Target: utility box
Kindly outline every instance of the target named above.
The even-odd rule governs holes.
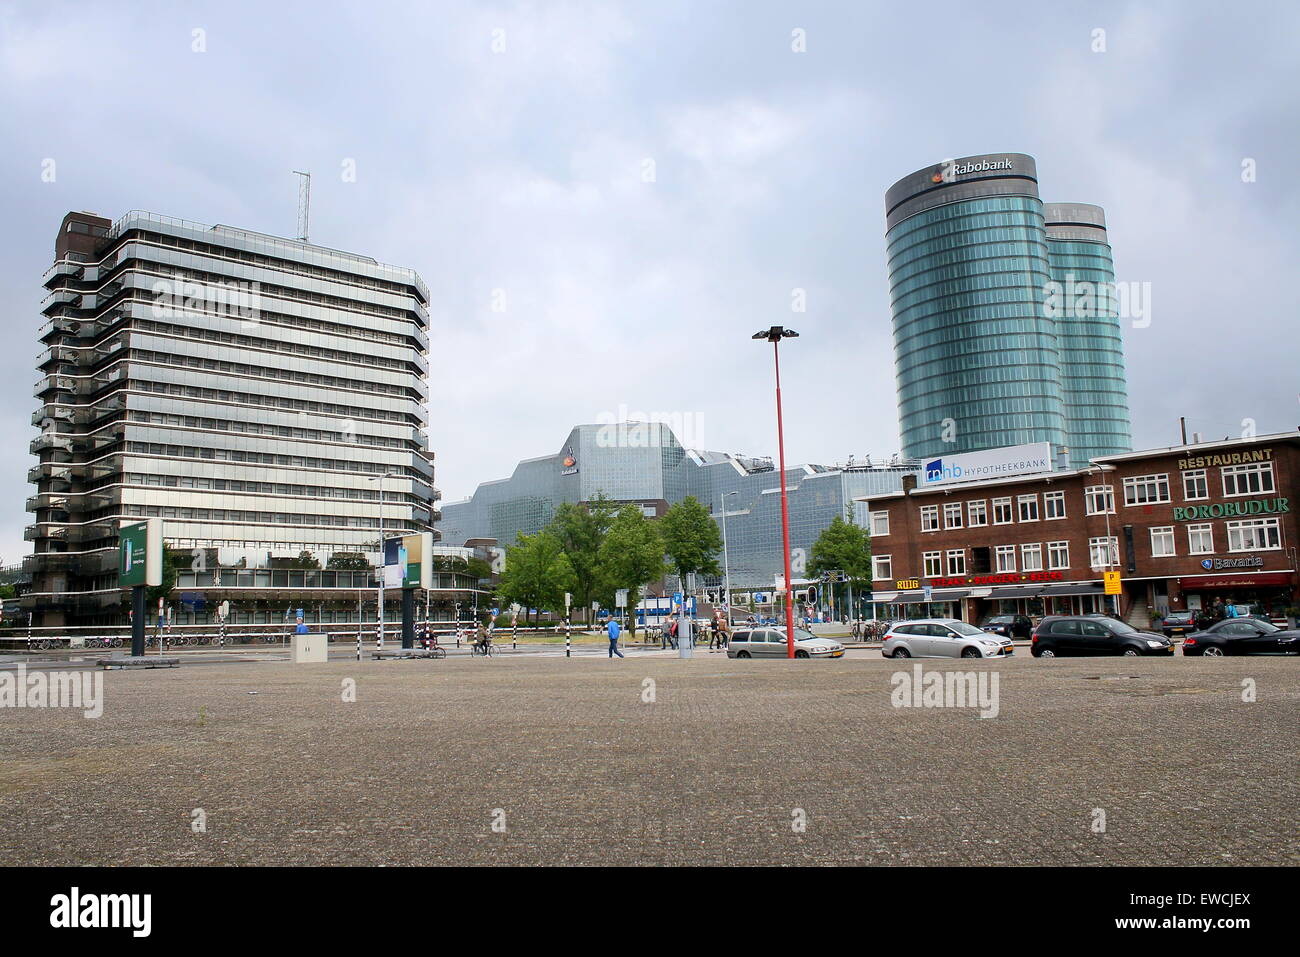
[[[326,634],[296,634],[291,637],[291,644],[292,662],[297,663],[324,663],[328,661],[328,643]]]

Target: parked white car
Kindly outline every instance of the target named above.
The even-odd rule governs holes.
[[[961,657],[965,658],[1009,656],[1015,654],[1012,639],[986,632],[973,625],[953,619],[921,619],[895,623],[886,634],[881,647],[882,655],[891,658]]]
[[[788,657],[789,648],[785,629],[772,626],[736,629],[729,642],[727,653],[729,658]],[[844,653],[843,645],[835,640],[814,635],[800,628],[794,628],[794,654],[796,658],[841,658]]]

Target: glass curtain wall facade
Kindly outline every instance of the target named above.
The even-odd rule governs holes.
[[[430,530],[436,515],[433,462],[427,443],[428,291],[416,272],[326,248],[222,226],[214,227],[133,211],[114,223],[82,213],[66,217],[56,242],[56,261],[47,273],[34,424],[43,430],[30,449],[40,460],[28,473],[37,493],[29,499],[32,587],[23,600],[38,625],[114,623],[125,620],[115,567],[119,525],[148,517],[162,518],[166,545],[180,554],[180,587],[279,604],[264,588],[304,588],[296,600],[327,599],[331,589],[367,587],[378,555],[382,487],[385,534]],[[340,601],[356,606],[355,592]]]
[[[1058,320],[1047,310],[1047,297],[1054,274],[1044,205],[1039,197],[1034,158],[1014,153],[965,157],[920,170],[899,181],[886,193],[887,257],[895,346],[900,430],[904,456],[915,459],[1044,441],[1088,453],[1095,430],[1075,434],[1072,429],[1100,419],[1111,423],[1113,411],[1099,411],[1091,405],[1102,394],[1084,379],[1123,382],[1123,364],[1112,364],[1119,351],[1105,348],[1106,373],[1096,376],[1095,348],[1085,356],[1069,352],[1092,335],[1091,325],[1067,339]],[[1113,410],[1114,391],[1107,389],[1104,409]],[[1081,255],[1079,250],[1062,250],[1063,255]]]
[[[1044,210],[1050,270],[1061,296],[1052,300],[1061,342],[1061,380],[1070,450],[1070,468],[1084,468],[1092,457],[1128,452],[1132,446],[1123,347],[1113,265],[1102,208],[1088,204],[1045,204]]]
[[[480,538],[493,538],[504,545],[514,544],[519,534],[532,534],[546,526],[560,502],[589,502],[602,495],[616,502],[639,504],[647,515],[657,516],[690,494],[700,501],[721,525],[725,506],[728,566],[733,587],[770,590],[783,569],[779,476],[770,459],[685,449],[667,424],[656,423],[618,425],[583,425],[573,429],[557,454],[521,462],[510,479],[481,484],[470,499],[443,504],[440,530],[445,542],[453,545]],[[901,489],[902,477],[918,468],[917,462],[895,461],[884,465],[837,468],[807,464],[787,469],[794,576],[800,578],[800,562],[810,560],[812,544],[837,515],[851,521],[866,518],[855,510],[854,499],[863,495]],[[700,582],[705,588],[719,584],[720,577]]]

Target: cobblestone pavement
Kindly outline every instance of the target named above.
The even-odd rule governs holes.
[[[294,665],[268,662],[106,674],[103,717],[62,709],[0,708],[0,864],[973,864],[1299,864],[1296,821],[1300,661],[1293,659],[1088,659],[922,662],[923,669],[997,673],[999,714],[983,720],[975,709],[892,707],[892,675],[916,664],[882,660],[874,652],[836,661],[736,661],[720,656],[571,659],[542,656]],[[1243,702],[1243,679],[1253,679],[1257,701]],[[355,682],[355,701],[342,700],[348,682]]]

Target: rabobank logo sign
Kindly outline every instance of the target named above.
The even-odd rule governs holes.
[[[927,487],[957,482],[1046,473],[1055,470],[1051,443],[1034,443],[1030,444],[946,456],[925,462],[918,475],[918,487]]]

